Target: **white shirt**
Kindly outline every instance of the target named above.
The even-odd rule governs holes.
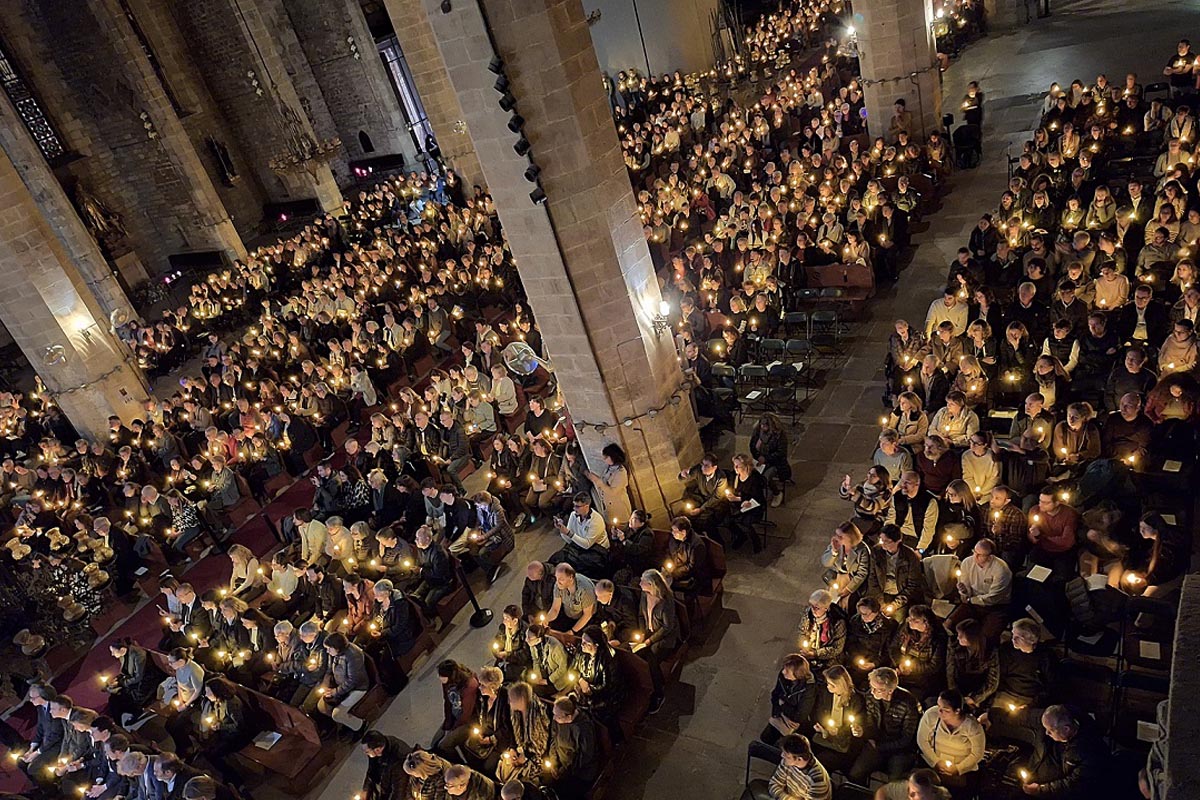
[[[1011,596],[1012,573],[1007,564],[1001,559],[993,556],[986,567],[980,567],[973,556],[963,560],[960,566],[961,574],[958,580],[967,588],[965,600],[972,605],[983,606],[995,606],[1009,603]]]

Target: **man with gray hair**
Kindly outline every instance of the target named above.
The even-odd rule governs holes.
[[[897,671],[889,667],[879,667],[869,673],[869,691],[865,699],[865,720],[852,723],[852,734],[865,737],[865,744],[849,770],[850,781],[866,785],[875,770],[884,770],[892,781],[899,778],[913,765],[917,729],[921,714],[918,700],[907,690],[901,687]]]
[[[282,621],[275,626],[275,638],[277,645],[273,660],[268,657],[268,662],[274,665],[269,694],[309,713],[314,710],[320,697],[315,690],[324,677],[328,664],[328,658],[323,646],[325,634],[318,623],[309,620],[296,629],[288,621]]]
[[[1051,705],[1041,714],[1039,722],[1043,733],[1036,742],[1028,770],[1030,779],[1023,784],[1024,793],[1039,797],[1071,800],[1075,798],[1098,797],[1106,795],[1109,753],[1101,738],[1086,723],[1081,715],[1064,705]]]

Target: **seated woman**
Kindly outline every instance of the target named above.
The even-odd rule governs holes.
[[[617,716],[618,709],[623,693],[622,675],[616,663],[616,654],[599,626],[590,624],[581,634],[579,650],[571,664],[571,670],[568,674],[568,682],[574,677],[575,683],[568,693],[601,724],[605,725],[614,740],[619,741],[622,735]]]
[[[896,408],[892,412],[888,419],[886,427],[896,430],[900,438],[900,444],[909,447],[921,447],[929,430],[929,420],[923,409],[923,403],[919,395],[912,391],[904,391],[899,395]]]
[[[630,514],[628,524],[623,528],[614,526],[610,532],[611,556],[617,567],[613,581],[620,584],[632,584],[636,577],[654,565],[654,535],[650,525],[651,517],[650,513],[640,509],[636,509]]]
[[[468,764],[485,774],[494,775],[503,752],[512,748],[512,740],[504,738],[509,716],[508,697],[503,673],[497,667],[483,667],[477,675],[479,691],[470,733],[462,750]]]
[[[795,733],[807,733],[813,716],[813,710],[818,692],[812,671],[807,660],[802,654],[794,653],[784,658],[771,695],[771,715],[766,726],[758,736],[765,744],[776,745],[783,736]]]
[[[395,694],[404,688],[408,680],[396,660],[413,649],[423,629],[423,624],[420,615],[408,598],[394,588],[391,581],[385,579],[375,583],[372,589],[374,596],[374,607],[368,627],[370,639],[363,647],[375,660],[381,681],[389,693]]]
[[[819,683],[812,715],[812,743],[820,761],[830,770],[844,771],[856,760],[864,740],[866,715],[864,699],[855,689],[850,673],[842,665],[834,665],[825,670]]]
[[[905,624],[901,626],[892,642],[890,654],[903,687],[909,690],[919,699],[932,698],[944,688],[945,678],[946,636],[939,620],[928,605],[915,605],[910,608]]]
[[[250,727],[242,701],[237,695],[235,685],[219,677],[206,679],[199,714],[194,718],[196,726],[189,742],[183,745],[179,753],[181,758],[202,757],[221,778],[225,782],[239,790],[244,787],[244,779],[232,756],[248,744],[256,732]]]
[[[117,675],[103,682],[105,691],[108,695],[108,714],[121,725],[126,713],[136,718],[154,697],[158,685],[162,679],[161,673],[150,659],[147,651],[128,638],[118,638],[109,647],[110,654],[121,664]]]
[[[531,664],[531,656],[525,641],[527,624],[522,617],[521,609],[515,605],[509,605],[503,610],[501,622],[492,645],[492,654],[496,667],[502,671],[507,681],[517,681]]]
[[[227,554],[232,564],[232,569],[229,584],[229,595],[243,600],[248,603],[258,598],[265,590],[266,586],[265,571],[260,565],[259,561],[250,549],[240,544],[234,544],[229,547]]]
[[[641,576],[640,585],[642,595],[639,607],[640,624],[646,633],[635,633],[635,641],[631,649],[648,661],[653,692],[648,713],[655,713],[661,708],[665,698],[664,691],[665,680],[661,667],[661,661],[670,655],[679,644],[681,633],[675,609],[674,598],[662,573],[656,570],[648,570]]]
[[[985,709],[999,687],[999,658],[996,649],[986,637],[980,620],[969,618],[960,621],[955,627],[955,635],[950,644],[947,659],[947,687],[961,694],[967,706],[973,709]]]
[[[498,723],[497,738],[510,746],[501,752],[496,772],[497,779],[502,782],[517,780],[537,783],[540,777],[545,756],[549,749],[551,733],[551,720],[549,703],[537,696],[530,684],[522,681],[507,687],[508,710],[507,719]]]
[[[966,797],[974,797],[979,784],[979,766],[985,752],[986,739],[983,727],[967,710],[962,694],[954,689],[940,692],[936,703],[925,711],[918,724],[917,743],[922,758],[927,765],[938,773],[944,785]]]
[[[1110,574],[1110,583],[1122,583],[1130,592],[1138,592],[1147,597],[1167,597],[1177,591],[1188,568],[1190,547],[1187,536],[1172,525],[1168,524],[1160,513],[1151,511],[1143,515],[1139,524],[1139,535],[1148,547],[1136,548],[1127,560],[1132,565],[1117,578]]]
[[[476,709],[479,699],[479,684],[474,674],[464,666],[448,658],[437,665],[437,673],[442,692],[444,714],[442,724],[434,735],[431,747],[438,754],[456,761],[460,760],[458,749],[466,745],[471,735],[476,716]]]

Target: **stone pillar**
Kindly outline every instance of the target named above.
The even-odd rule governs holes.
[[[584,14],[595,16],[595,21],[588,25],[600,68],[612,78],[620,71],[633,67],[643,74],[651,73],[657,75],[678,70],[685,73],[706,71],[714,66],[712,16],[719,6],[714,0],[584,0]]]
[[[22,122],[7,95],[0,93],[0,148],[5,152],[42,216],[48,224],[50,231],[91,290],[107,322],[116,311],[130,319],[139,317],[110,267]]]
[[[59,128],[66,147],[76,157],[55,168],[67,187],[75,180],[123,218],[128,243],[153,275],[168,270],[168,256],[183,250],[218,250],[233,258],[244,254],[244,248],[189,138],[184,131],[123,11],[113,2],[98,0],[69,4],[40,0],[0,0],[0,29],[17,62]]]
[[[607,442],[618,441],[629,456],[635,496],[646,508],[660,512],[679,495],[677,472],[699,460],[700,446],[696,422],[685,395],[672,405],[683,379],[670,332],[655,334],[645,308],[656,308],[662,297],[643,236],[580,0],[488,0],[486,21],[476,0],[455,0],[448,15],[439,10],[440,0],[422,0],[490,188],[589,464],[600,466],[599,451]],[[500,110],[488,65],[494,54],[488,35],[488,21],[511,84],[548,200],[546,207],[533,204],[523,174],[529,162],[512,150],[517,136],[508,130],[509,113]]]
[[[463,178],[467,187],[476,184],[487,186],[486,180],[469,133],[466,128],[464,113],[454,89],[451,85],[429,21],[419,0],[383,0],[395,33],[445,161]]]
[[[301,134],[320,139],[292,81],[280,44],[282,37],[273,27],[279,24],[279,16],[268,0],[232,0],[194,0],[174,6],[178,21],[202,66],[209,89],[229,119],[273,201],[315,199],[324,211],[340,207],[343,199],[328,164],[314,164],[312,171],[300,170],[278,174],[268,166],[273,158],[288,151],[289,128],[282,113],[293,114]]]
[[[913,118],[912,138],[921,142],[931,130],[940,129],[941,103],[941,78],[938,70],[934,40],[930,24],[933,19],[932,0],[866,0],[855,5],[856,17],[861,13],[862,19],[857,35],[869,130],[872,136],[886,136],[896,100],[903,97]]]
[[[417,163],[416,152],[406,119],[379,56],[358,0],[284,0],[283,4],[342,141],[349,161],[389,154],[403,154],[409,164]],[[360,130],[370,138],[373,150],[367,153],[360,141]]]
[[[109,21],[113,35],[113,46],[119,58],[127,64],[131,79],[143,88],[146,119],[156,134],[155,140],[172,166],[182,185],[181,189],[190,200],[195,210],[193,223],[199,230],[200,240],[209,243],[231,260],[247,258],[247,251],[238,233],[176,112],[172,107],[128,19],[116,0],[88,0],[97,17]]]
[[[67,249],[55,233],[54,222],[43,216],[31,191],[6,153],[0,155],[0,273],[6,276],[5,292],[0,293],[0,318],[70,420],[83,435],[98,437],[106,436],[108,415],[116,413],[127,422],[139,416],[147,392],[139,371],[134,368],[123,346],[110,332],[103,311],[71,260]],[[0,107],[0,121],[5,127],[21,124],[11,117],[12,107],[6,103]]]

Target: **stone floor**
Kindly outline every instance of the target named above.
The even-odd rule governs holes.
[[[929,228],[913,238],[918,249],[899,285],[882,293],[855,331],[842,366],[817,396],[797,427],[792,446],[797,486],[789,492],[785,506],[770,513],[778,525],[777,535],[759,557],[734,552],[725,584],[724,609],[703,645],[693,648],[679,682],[669,687],[665,709],[649,720],[621,753],[620,782],[610,788],[609,797],[623,800],[687,791],[690,800],[725,800],[739,795],[746,743],[755,737],[766,717],[778,659],[797,645],[794,632],[804,598],[818,583],[817,559],[835,525],[845,519],[846,506],[836,495],[843,473],[859,476],[870,457],[878,429],[882,364],[887,333],[898,316],[920,323],[929,302],[944,284],[946,269],[981,213],[995,205],[1006,179],[1006,150],[1019,151],[1019,142],[1036,122],[1036,109],[1051,81],[1087,80],[1104,70],[1118,84],[1127,70],[1137,71],[1143,83],[1152,83],[1173,51],[1176,38],[1198,28],[1200,8],[1190,3],[1149,0],[1136,3],[1136,19],[1131,19],[1131,5],[1120,0],[1077,0],[1056,5],[1054,15],[1013,33],[990,37],[973,45],[943,76],[948,109],[956,106],[968,80],[979,80],[988,98],[984,163],[977,170],[956,174],[940,211],[929,219]],[[407,741],[427,744],[441,716],[440,692],[433,670],[440,658],[454,658],[474,667],[482,663],[491,633],[469,629],[463,614],[442,647],[412,676],[413,680],[376,726]],[[495,611],[518,598],[524,561],[553,551],[557,539],[545,532],[522,534],[509,572],[480,599]],[[348,800],[360,787],[366,759],[357,750],[310,794],[324,800]],[[749,427],[745,424],[736,439],[725,437],[722,456],[747,447]]]

